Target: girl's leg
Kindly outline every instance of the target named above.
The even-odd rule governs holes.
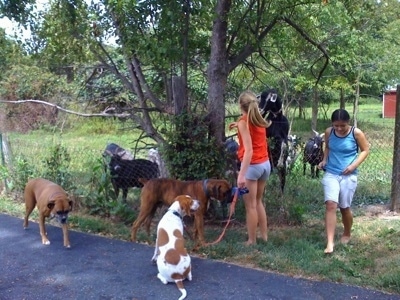
[[[266,183],[266,181],[264,180],[259,180],[257,186],[256,206],[258,217],[258,224],[260,231],[261,239],[265,241],[267,241],[268,237],[267,224],[267,216],[265,207],[263,201],[264,191]]]
[[[340,208],[341,213],[342,217],[342,222],[344,226],[344,231],[340,241],[342,242],[340,243],[346,244],[350,241],[352,224],[353,224],[353,216],[350,207],[346,208]]]
[[[328,254],[333,252],[334,246],[334,240],[336,225],[337,220],[336,213],[337,207],[337,203],[333,201],[328,200],[324,202],[326,206],[325,218],[325,222],[327,241],[327,245],[324,251],[324,253]]]
[[[251,245],[256,243],[256,235],[257,227],[259,220],[258,221],[257,203],[256,199],[257,193],[257,180],[246,180],[246,186],[250,192],[242,196],[244,200],[246,211],[246,220],[247,230],[248,236],[247,245]]]
[[[340,192],[339,203],[340,210],[342,217],[342,222],[344,227],[344,231],[342,236],[340,240],[342,244],[347,244],[350,240],[351,235],[351,231],[353,223],[353,217],[351,209],[352,200],[356,189],[358,180],[356,175],[349,175],[344,178],[340,183]]]

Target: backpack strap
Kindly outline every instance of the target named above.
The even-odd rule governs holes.
[[[355,132],[353,131],[355,131],[355,127],[353,126],[352,125],[351,132],[356,143],[357,151],[358,154],[359,150],[359,146],[357,140],[355,136]]]

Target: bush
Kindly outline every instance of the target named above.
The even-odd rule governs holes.
[[[44,159],[44,172],[42,177],[54,182],[61,186],[66,190],[70,190],[73,188],[73,184],[72,177],[70,172],[69,167],[71,160],[70,155],[67,149],[60,144],[56,144],[50,148],[48,157]]]
[[[201,116],[186,113],[175,117],[173,124],[176,130],[171,130],[167,135],[167,142],[161,150],[164,155],[168,169],[170,173],[171,177],[181,180],[199,180],[207,178],[223,178],[224,171],[226,167],[226,161],[224,155],[224,150],[222,145],[217,145],[216,140],[208,135],[208,127]]]
[[[38,173],[37,169],[34,165],[29,163],[27,159],[21,156],[18,156],[14,161],[14,170],[11,174],[10,187],[11,190],[20,191],[24,191],[25,186],[29,178],[37,177]]]

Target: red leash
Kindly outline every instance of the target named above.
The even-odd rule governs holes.
[[[236,189],[233,199],[233,200],[230,206],[230,211],[228,220],[221,234],[218,239],[213,242],[205,244],[205,245],[202,246],[207,246],[214,245],[220,242],[222,239],[231,220],[231,218],[235,210],[235,208],[239,193],[239,189]]]

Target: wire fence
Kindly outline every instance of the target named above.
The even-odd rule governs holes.
[[[62,145],[66,156],[63,160],[68,160],[68,165],[62,166],[54,166],[65,170],[65,174],[69,173],[69,179],[74,187],[84,189],[87,184],[93,181],[93,173],[100,167],[104,161],[103,155],[106,145],[101,148],[95,148],[89,144],[70,144],[65,142],[62,137],[53,136],[37,140],[28,139],[25,135],[12,134],[2,136],[2,163],[0,175],[4,186],[10,190],[23,188],[23,182],[28,176],[48,174],[55,163],[50,161],[49,157],[63,154],[57,153],[57,145]],[[366,161],[359,167],[359,187],[363,192],[355,194],[359,202],[371,201],[380,202],[387,202],[390,198],[392,177],[394,132],[394,120],[377,120],[372,121],[362,121],[358,123],[365,133],[370,144],[370,154]],[[303,152],[304,144],[308,137],[308,133],[292,131],[291,133],[301,137],[297,151],[290,167],[292,176],[288,177],[286,184],[291,185],[291,178],[297,178],[303,176]],[[137,158],[148,159],[154,161],[149,155],[149,149],[143,149],[132,154]],[[308,170],[305,178],[310,177]],[[19,182],[14,178],[21,178]],[[292,180],[294,185],[298,182]],[[128,187],[134,186],[127,183]]]

